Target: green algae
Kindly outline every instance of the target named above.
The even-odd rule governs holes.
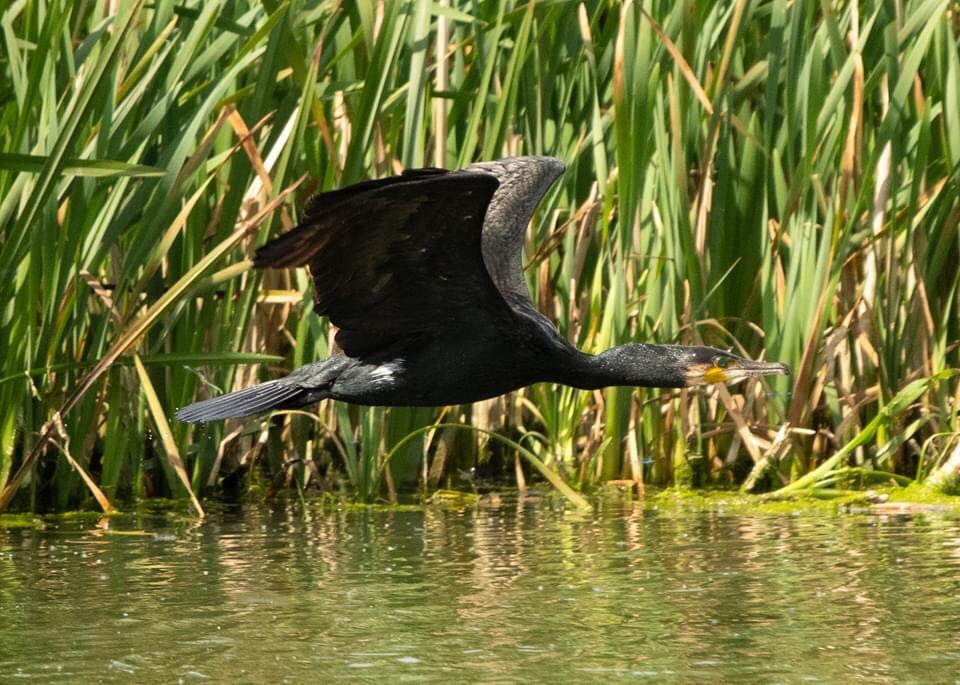
[[[814,512],[838,512],[844,502],[836,498],[803,497],[776,500],[765,499],[760,495],[743,494],[737,491],[715,490],[698,490],[671,488],[664,490],[649,492],[645,498],[648,505],[662,510],[692,513],[709,512],[772,514],[781,515]],[[861,499],[866,503],[865,493]]]
[[[632,488],[614,485],[598,488],[587,498],[593,509],[630,502],[638,506],[664,512],[778,515],[794,515],[812,513],[915,513],[937,511],[960,514],[960,497],[947,495],[922,484],[912,483],[904,487],[893,485],[866,490],[850,490],[823,488],[806,490],[789,497],[771,497],[767,494],[750,494],[735,490],[677,488],[648,488],[639,496]],[[521,491],[511,487],[490,489],[486,491],[443,489],[408,496],[400,501],[357,502],[345,494],[305,492],[303,497],[263,491],[244,498],[244,503],[300,505],[313,511],[398,512],[422,511],[426,509],[460,510],[472,508],[494,508],[524,500],[549,500],[562,507],[570,503],[553,489],[545,487]],[[42,529],[65,524],[98,524],[106,518],[120,521],[144,516],[186,523],[196,523],[186,499],[143,499],[132,503],[130,508],[108,514],[98,511],[74,511],[43,515],[29,513],[0,515],[0,528],[29,528]],[[212,513],[229,504],[210,500],[204,503]]]
[[[889,501],[895,503],[912,503],[945,507],[960,512],[960,497],[948,494],[922,483],[915,482],[905,487],[899,488],[892,488],[885,490],[890,496]]]
[[[820,489],[811,491],[788,498],[771,498],[760,495],[741,494],[735,491],[671,489],[649,492],[646,497],[647,504],[662,510],[689,512],[721,512],[735,514],[793,515],[802,513],[825,512],[843,513],[850,512],[869,512],[888,513],[899,509],[905,513],[925,511],[945,511],[960,514],[960,498],[944,495],[918,484],[912,484],[906,487],[890,487],[859,491]]]
[[[41,530],[46,527],[45,521],[40,517],[34,514],[9,514],[5,513],[0,515],[0,529],[34,529]]]

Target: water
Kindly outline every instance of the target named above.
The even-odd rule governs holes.
[[[535,499],[457,510],[432,507],[414,511],[336,511],[260,505],[216,513],[200,526],[172,517],[142,515],[111,521],[107,531],[88,524],[56,524],[44,530],[0,529],[0,682],[328,682],[334,679],[367,682],[428,682],[921,683],[960,683],[960,519],[946,515],[889,516],[814,512],[783,515],[746,515],[658,510],[629,503],[601,503],[592,514],[572,512],[553,500]]]

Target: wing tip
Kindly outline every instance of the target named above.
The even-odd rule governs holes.
[[[564,162],[556,157],[536,155],[518,156],[506,157],[494,160],[477,162],[468,166],[465,170],[486,172],[500,178],[508,177],[518,174],[531,172],[546,179],[551,183],[561,176],[567,170]]]
[[[388,191],[399,186],[416,187],[425,182],[433,182],[440,178],[454,176],[449,170],[435,167],[405,169],[401,174],[354,183],[343,187],[321,192],[310,197],[304,205],[299,223],[289,230],[271,239],[256,249],[252,260],[255,268],[281,268],[307,265],[319,249],[312,242],[304,240],[326,216],[332,216],[337,209],[357,201],[368,202],[382,191]]]

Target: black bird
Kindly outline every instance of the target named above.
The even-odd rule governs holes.
[[[584,389],[618,386],[678,387],[717,382],[735,382],[757,375],[790,373],[785,364],[752,361],[713,347],[641,344],[624,344],[594,356],[574,348],[532,304],[522,273],[521,253],[526,227],[537,204],[565,167],[558,159],[529,156],[477,163],[457,172],[431,168],[405,171],[402,175],[360,183],[311,198],[299,225],[256,250],[255,267],[309,266],[315,289],[315,311],[339,327],[335,340],[342,352],[296,369],[289,376],[189,405],[176,413],[180,421],[204,422],[302,406],[327,398],[367,405],[432,406],[467,403],[499,395],[536,382],[560,383]]]

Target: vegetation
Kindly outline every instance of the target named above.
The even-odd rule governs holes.
[[[342,488],[363,501],[483,475],[523,478],[520,447],[578,490],[609,481],[736,485],[752,491],[817,491],[931,479],[941,488],[955,487],[960,451],[957,411],[960,326],[960,56],[956,5],[944,0],[851,3],[726,0],[722,2],[331,1],[12,0],[0,13],[0,487],[0,508],[64,510],[94,497],[107,509],[117,498],[192,495],[240,488],[267,476],[274,484]],[[791,364],[794,377],[700,392],[618,389],[589,393],[543,385],[475,405],[434,410],[363,408],[331,403],[275,417],[196,428],[171,422],[174,409],[211,392],[241,387],[330,352],[328,325],[311,314],[309,280],[304,272],[255,273],[245,259],[256,245],[292,225],[308,194],[417,165],[448,166],[523,152],[563,158],[569,170],[544,201],[529,230],[527,274],[535,300],[579,346],[593,351],[627,340],[713,344]],[[489,441],[485,430],[514,442]]]

